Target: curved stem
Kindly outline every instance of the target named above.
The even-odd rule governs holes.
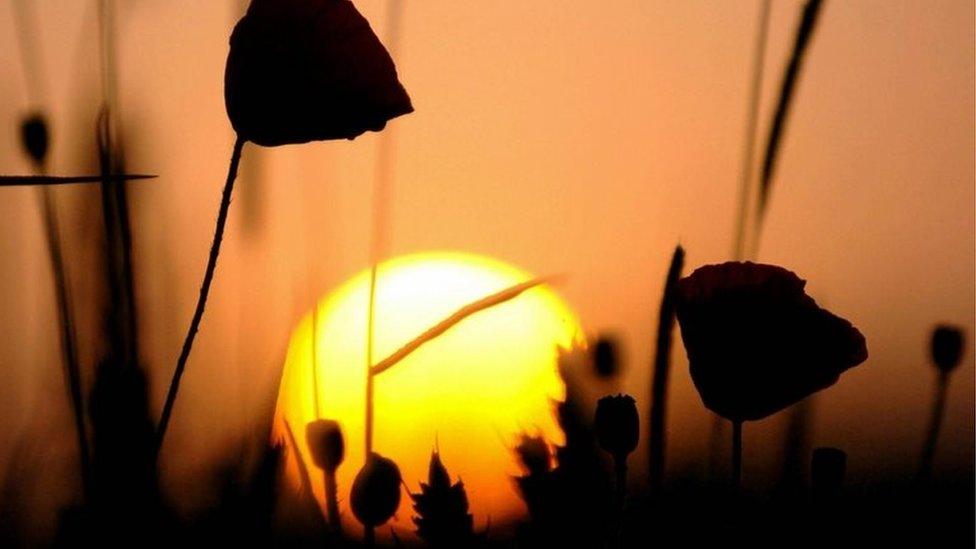
[[[212,243],[204,277],[201,286],[197,303],[173,376],[157,429],[156,452],[157,458],[161,448],[178,391],[180,381],[184,371],[195,337],[200,325],[213,278],[225,226],[235,179],[237,174],[245,139],[238,135],[234,145],[216,224],[214,238]]]
[[[734,491],[738,494],[741,488],[741,473],[742,451],[742,422],[737,420],[733,422],[732,445],[732,482]]]

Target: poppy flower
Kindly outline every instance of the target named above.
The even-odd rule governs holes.
[[[392,59],[366,21],[349,0],[254,0],[232,33],[225,74],[225,103],[231,123],[240,137],[263,146],[303,143],[316,140],[352,139],[367,131],[378,131],[384,128],[387,120],[413,111],[409,97],[400,82]]]
[[[700,268],[678,282],[676,296],[676,313],[690,364],[690,375],[706,407],[733,422],[761,419],[783,409],[816,392],[834,384],[843,372],[865,361],[868,355],[864,337],[851,323],[821,308],[804,292],[805,282],[792,272],[777,266],[751,263],[729,262]]]

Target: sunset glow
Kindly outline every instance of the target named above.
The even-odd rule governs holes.
[[[581,330],[574,314],[550,288],[538,286],[511,301],[473,315],[375,378],[375,451],[396,460],[409,487],[414,491],[426,476],[431,451],[436,443],[452,476],[463,478],[475,517],[491,517],[494,525],[523,512],[510,477],[519,472],[510,451],[521,431],[543,434],[550,442],[559,444],[563,438],[552,414],[552,401],[563,398],[564,388],[556,370],[557,347],[568,347],[580,339]],[[311,465],[305,440],[305,425],[316,417],[338,419],[345,435],[346,459],[338,473],[339,499],[346,528],[359,532],[347,508],[349,486],[363,461],[366,337],[369,272],[364,270],[318,303],[317,365],[312,364],[312,312],[305,315],[293,332],[281,383],[277,407],[276,436],[284,436],[284,420],[291,426],[310,471],[316,498],[323,502],[322,474]],[[395,258],[380,266],[377,288],[374,362],[380,361],[419,334],[468,303],[531,278],[529,274],[492,259],[460,253],[427,253]],[[404,497],[394,527],[410,531],[409,499]],[[288,459],[288,478],[298,481],[296,460]]]

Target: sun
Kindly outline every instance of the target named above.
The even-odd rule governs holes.
[[[374,450],[398,463],[407,486],[414,492],[426,478],[431,451],[436,445],[452,476],[463,479],[477,525],[501,525],[525,513],[511,477],[520,472],[511,452],[519,433],[540,434],[556,445],[564,441],[553,415],[553,402],[564,398],[564,387],[556,369],[557,350],[583,342],[581,329],[573,312],[548,286],[538,286],[505,303],[474,314],[375,378]],[[275,436],[286,441],[285,422],[290,426],[309,471],[316,498],[324,505],[322,473],[312,465],[305,439],[305,424],[319,417],[338,420],[345,436],[346,458],[338,473],[338,491],[344,530],[361,532],[348,507],[350,485],[363,462],[367,316],[370,272],[359,273],[318,303],[314,346],[312,311],[302,318],[292,335],[282,376],[276,411]],[[532,278],[528,273],[491,258],[469,254],[437,252],[403,256],[382,263],[378,269],[375,308],[374,364],[466,304]],[[402,535],[412,530],[410,500],[404,493],[396,518],[389,523]],[[290,481],[299,483],[299,464],[290,451],[287,468]]]

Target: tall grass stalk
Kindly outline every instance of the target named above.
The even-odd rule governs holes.
[[[803,9],[795,37],[793,48],[783,76],[779,94],[765,147],[759,185],[753,249],[758,249],[761,233],[761,229],[769,199],[778,156],[790,109],[804,58],[813,35],[822,5],[822,0],[808,0]]]
[[[661,488],[665,469],[666,447],[668,384],[670,369],[670,359],[675,319],[674,291],[682,271],[684,259],[684,250],[679,244],[674,251],[667,276],[661,301],[651,391],[652,396],[651,403],[650,425],[649,466],[650,485],[653,490]]]
[[[375,307],[377,284],[378,266],[387,253],[388,243],[389,208],[395,155],[395,142],[394,125],[390,125],[379,135],[374,176],[372,212],[373,225],[370,252],[370,260],[371,264],[367,318],[366,357],[365,419],[364,436],[365,451],[364,456],[368,457],[373,449],[374,402],[374,381],[373,362],[375,331]],[[387,4],[388,13],[387,48],[391,56],[395,56],[399,40],[403,3],[399,0],[389,0]]]

